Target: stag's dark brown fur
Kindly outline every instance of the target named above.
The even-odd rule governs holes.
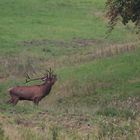
[[[38,105],[39,101],[43,98],[50,93],[52,87],[56,81],[56,75],[51,75],[50,73],[49,77],[47,74],[47,76],[42,78],[42,79],[44,82],[43,84],[31,86],[20,86],[14,87],[10,89],[9,90],[9,91],[11,98],[8,102],[14,104],[12,105],[16,105],[19,100],[27,100],[35,102],[33,103],[37,105]]]

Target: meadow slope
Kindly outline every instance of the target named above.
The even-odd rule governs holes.
[[[0,140],[110,140],[139,140],[140,138],[140,52],[140,44],[138,36],[134,32],[131,23],[125,27],[119,23],[110,35],[106,39],[107,25],[107,20],[105,16],[105,0],[52,0],[21,0],[1,0],[0,3],[0,87]],[[25,85],[25,72],[29,73],[32,77],[37,77],[42,75],[46,69],[52,67],[58,76],[58,80],[49,95],[41,101],[38,107],[29,102],[20,102],[15,106],[11,106],[5,102],[10,98],[7,89],[16,85]],[[29,83],[30,86],[37,83]]]

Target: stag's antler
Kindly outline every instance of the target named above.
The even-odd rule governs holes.
[[[48,70],[45,71],[48,72],[48,78],[51,78],[54,72],[53,72],[51,68]]]
[[[26,83],[37,80],[44,80],[42,79],[46,78],[46,76],[38,78],[31,79],[31,78],[28,74],[27,72],[26,74]],[[48,78],[48,75],[47,76]]]
[[[32,79],[28,74],[29,73],[25,73],[26,75],[26,83],[37,80],[43,80],[44,82],[44,79],[47,79],[52,77],[53,76],[53,72],[51,68],[48,70],[49,69],[46,70],[47,74],[46,73],[44,77],[36,78]]]

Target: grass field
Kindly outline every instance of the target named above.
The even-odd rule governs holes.
[[[140,49],[140,44],[138,36],[134,32],[131,23],[125,27],[119,23],[110,35],[106,38],[107,26],[107,20],[105,16],[105,0],[52,0],[21,0],[1,0],[0,3],[0,88],[0,140],[140,140]],[[25,85],[25,72],[29,73],[32,77],[37,77],[42,75],[46,69],[52,67],[57,74],[58,79],[51,92],[48,96],[41,101],[38,107],[27,101],[20,102],[15,106],[11,106],[5,102],[10,98],[7,89],[13,86],[20,85]]]

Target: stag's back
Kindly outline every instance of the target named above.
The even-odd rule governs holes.
[[[9,90],[10,94],[21,97],[31,97],[40,96],[38,95],[42,96],[39,94],[42,94],[42,86],[41,85],[38,85],[34,86],[19,86],[12,88]]]

